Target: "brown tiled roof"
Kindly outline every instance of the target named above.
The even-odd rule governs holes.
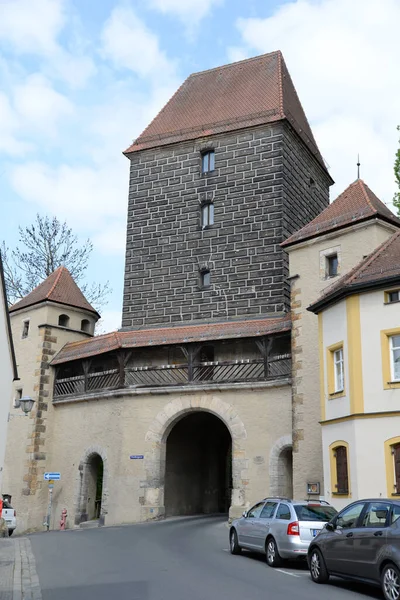
[[[324,210],[314,219],[304,227],[292,235],[282,243],[282,247],[286,247],[323,234],[343,228],[347,227],[355,223],[378,217],[395,225],[400,227],[400,219],[395,216],[391,211],[370,189],[363,180],[357,179]]]
[[[140,150],[235,130],[272,122],[287,119],[322,165],[326,169],[312,132],[281,53],[279,51],[193,74],[188,77],[160,112],[143,132],[124,153],[128,154]]]
[[[329,287],[325,289],[323,293],[316,302],[309,307],[309,311],[318,312],[322,308],[329,304],[353,293],[358,293],[382,285],[389,285],[392,283],[400,282],[400,231],[394,234],[377,248],[350,271]]]
[[[262,336],[280,332],[289,331],[291,327],[291,320],[289,315],[284,317],[230,322],[180,326],[165,328],[115,332],[95,337],[85,340],[66,344],[55,357],[51,364],[55,365],[74,360],[81,359],[123,348],[129,348],[155,346],[204,341]]]
[[[61,266],[51,274],[40,284],[26,296],[9,308],[11,313],[20,309],[35,305],[44,301],[50,301],[71,306],[93,312],[96,316],[100,316],[87,300],[75,282],[70,273],[65,267]]]

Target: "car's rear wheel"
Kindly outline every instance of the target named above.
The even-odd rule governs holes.
[[[278,548],[276,542],[274,538],[271,537],[267,539],[266,546],[266,561],[269,566],[275,568],[281,566],[282,562],[282,559],[279,553]]]
[[[238,543],[238,539],[236,531],[232,528],[230,535],[230,550],[231,554],[236,555],[240,554],[241,552],[241,548]]]
[[[385,600],[400,600],[400,573],[398,568],[392,563],[385,565],[385,566],[382,572],[381,581],[382,589]]]
[[[329,574],[324,561],[322,554],[318,548],[314,548],[311,553],[309,561],[310,571],[311,577],[314,582],[321,584],[326,583],[329,579]]]

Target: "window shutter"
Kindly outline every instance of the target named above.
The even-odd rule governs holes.
[[[399,444],[393,447],[394,455],[395,479],[396,489],[396,493],[400,493],[400,444]]]
[[[346,494],[348,493],[349,486],[348,485],[348,475],[347,454],[347,450],[345,446],[340,446],[335,449],[336,457],[337,483],[337,493]],[[400,452],[399,454],[399,460],[400,458]]]

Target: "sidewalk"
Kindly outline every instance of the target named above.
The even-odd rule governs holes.
[[[31,548],[30,540],[26,537],[19,537],[11,539],[4,538],[0,539],[0,600],[42,600],[39,582],[36,571],[35,560]]]

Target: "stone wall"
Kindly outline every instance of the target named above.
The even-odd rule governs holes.
[[[102,514],[106,525],[133,522],[163,517],[166,448],[168,436],[177,422],[196,411],[205,411],[219,418],[227,427],[232,438],[232,476],[233,486],[231,516],[237,516],[248,506],[269,493],[270,453],[278,439],[290,436],[291,422],[291,395],[289,383],[282,382],[278,385],[250,386],[239,389],[196,391],[182,390],[169,393],[164,392],[126,391],[89,396],[87,401],[54,405],[54,424],[50,432],[51,458],[48,463],[48,470],[56,469],[62,471],[62,480],[56,484],[52,527],[57,526],[57,519],[64,507],[68,510],[70,527],[74,525],[76,513],[82,513],[82,468],[94,451],[103,458],[107,480],[103,488],[105,505]],[[145,459],[131,460],[131,455],[143,455]]]
[[[122,324],[124,328],[204,320],[279,314],[289,308],[289,296],[284,278],[287,274],[287,257],[279,245],[288,234],[306,223],[328,203],[328,176],[286,123],[276,123],[156,149],[145,150],[131,155],[123,318]],[[214,202],[215,224],[203,230],[201,226],[201,204],[205,200]],[[201,152],[208,148],[215,149],[215,171],[207,174],[201,174]],[[200,268],[209,268],[211,276],[211,286],[207,289],[200,289]],[[307,194],[310,178],[317,182],[318,193]]]

